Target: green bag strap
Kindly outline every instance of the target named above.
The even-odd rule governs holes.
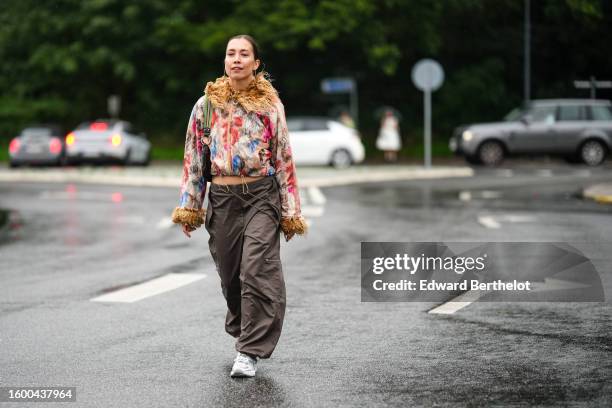
[[[206,137],[209,137],[210,133],[211,120],[212,114],[212,105],[206,94],[204,94],[204,106],[203,110],[204,126],[204,133]]]

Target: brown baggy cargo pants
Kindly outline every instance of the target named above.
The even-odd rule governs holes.
[[[268,176],[256,181],[235,185],[211,184],[205,226],[210,235],[209,248],[221,280],[221,286],[228,308],[225,324],[225,331],[236,338],[236,351],[263,358],[269,358],[277,343],[281,333],[286,303],[285,285],[280,258],[280,232],[281,206],[278,185],[274,176]]]

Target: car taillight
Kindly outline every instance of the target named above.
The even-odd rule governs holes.
[[[116,133],[117,134],[113,134],[111,138],[111,142],[113,146],[119,146],[121,143],[122,139],[120,134]]]
[[[49,149],[50,153],[57,154],[59,154],[60,153],[62,149],[62,145],[60,140],[57,138],[52,138],[49,143]]]
[[[104,131],[108,130],[108,124],[104,122],[93,122],[90,126],[90,130],[97,131]]]
[[[66,145],[70,146],[74,144],[75,140],[75,134],[72,132],[67,135],[65,140],[66,144]]]
[[[15,139],[12,139],[9,145],[9,152],[12,154],[14,154],[19,150],[20,144],[19,140],[17,138],[13,138]]]

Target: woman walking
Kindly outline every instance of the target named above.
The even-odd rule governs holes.
[[[388,162],[397,162],[397,153],[401,148],[401,139],[399,133],[399,124],[392,109],[387,109],[384,114],[383,118],[381,120],[381,125],[376,143],[377,149],[384,151],[384,159]]]
[[[303,235],[307,228],[301,212],[296,172],[291,150],[283,105],[277,92],[262,72],[257,73],[260,63],[258,46],[253,38],[247,35],[231,37],[226,47],[224,76],[206,84],[205,93],[196,103],[190,116],[186,137],[180,204],[173,212],[173,221],[182,225],[183,232],[188,236],[203,223],[210,235],[209,248],[221,280],[222,291],[228,307],[224,330],[236,339],[237,354],[230,375],[234,377],[251,377],[255,375],[257,359],[270,357],[280,337],[285,309],[285,286],[280,257],[280,231],[289,240],[296,234]],[[212,182],[210,186],[208,209],[201,209],[207,187],[203,172],[203,143],[210,147]],[[204,133],[206,108],[208,101],[212,110],[209,137]]]

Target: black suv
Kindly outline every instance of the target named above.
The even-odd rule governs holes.
[[[612,147],[612,103],[604,100],[556,99],[552,100],[534,100],[522,109],[516,109],[509,113],[502,122],[469,125],[456,128],[449,144],[450,149],[457,154],[464,155],[467,161],[474,164],[499,165],[506,156],[531,154],[540,155],[557,155],[565,157],[569,162],[582,162],[591,166],[599,165],[605,160]]]

